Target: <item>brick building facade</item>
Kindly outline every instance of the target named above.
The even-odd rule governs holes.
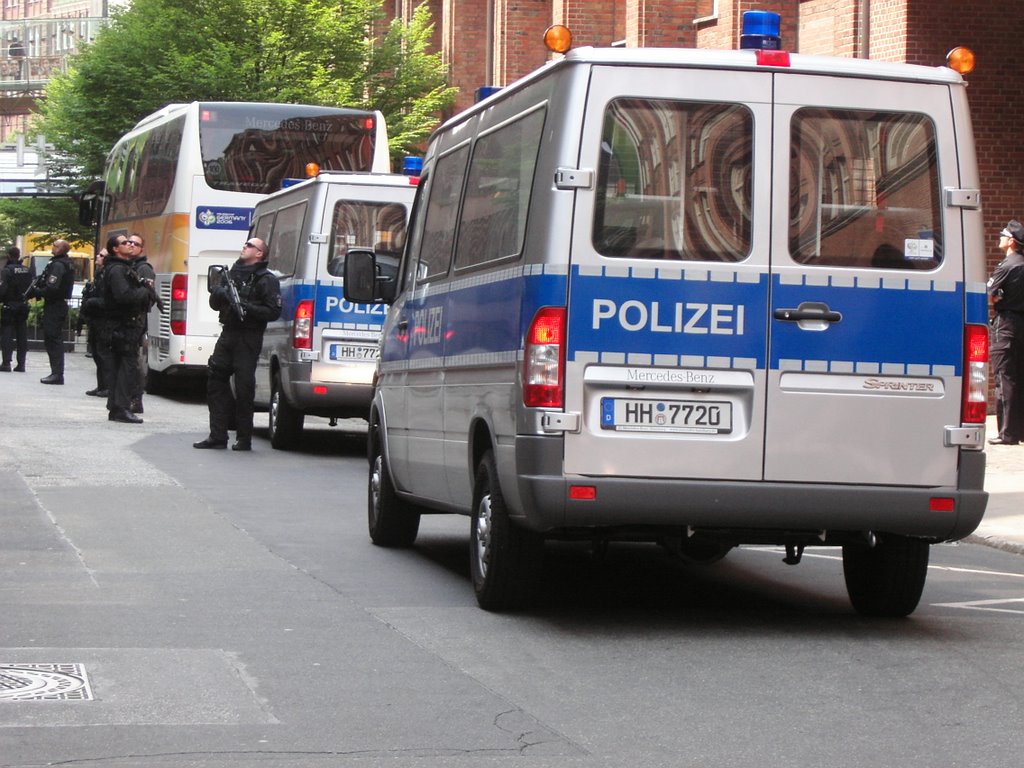
[[[1010,217],[1024,218],[1024,122],[1016,115],[1024,74],[1024,58],[1014,55],[1017,40],[1024,36],[1024,19],[1019,0],[980,0],[970,6],[932,0],[577,0],[426,0],[435,21],[435,41],[449,68],[452,84],[460,88],[456,111],[472,103],[475,89],[483,85],[505,85],[543,64],[549,58],[541,39],[548,25],[560,22],[574,31],[574,46],[593,46],[738,48],[742,13],[756,8],[781,13],[784,47],[794,52],[894,61],[933,66],[944,64],[946,52],[958,45],[967,45],[979,55],[976,71],[967,77],[980,169],[984,215],[992,236],[985,244],[990,267],[999,261],[996,234]],[[390,6],[392,13],[407,18],[417,1],[399,0]]]

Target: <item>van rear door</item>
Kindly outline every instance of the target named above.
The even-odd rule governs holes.
[[[580,429],[565,436],[564,468],[568,474],[760,480],[761,476],[766,382],[769,245],[769,210],[752,211],[752,201],[770,200],[771,73],[594,66],[581,139],[580,168],[594,170],[592,192],[578,192],[571,247],[565,408],[581,415]],[[751,157],[762,171],[751,172]]]
[[[784,71],[646,70],[595,66],[587,102],[579,167],[594,170],[593,193],[578,192],[570,274],[565,409],[580,414],[579,430],[566,432],[564,468],[571,475],[955,486],[958,451],[944,445],[945,426],[959,426],[965,307],[962,212],[946,204],[943,187],[961,187],[948,84],[862,81]]]
[[[946,204],[943,189],[960,187],[949,85],[920,82],[862,81],[851,86],[848,79],[778,72],[775,82],[771,305],[765,464],[765,480],[934,486],[956,484],[958,450],[944,445],[944,426],[960,426],[965,305],[962,211]]]

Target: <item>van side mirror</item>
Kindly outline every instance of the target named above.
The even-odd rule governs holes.
[[[212,293],[224,283],[225,278],[225,274],[229,269],[223,265],[212,265],[208,268],[207,279],[207,288],[208,292]]]
[[[397,290],[398,260],[393,257],[375,254],[371,249],[350,249],[346,255],[344,265],[344,295],[347,300],[357,303],[393,303]]]

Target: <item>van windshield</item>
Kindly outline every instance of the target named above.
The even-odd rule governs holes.
[[[753,117],[743,105],[631,98],[610,101],[604,119],[593,241],[595,249],[604,256],[655,259],[675,259],[735,262],[745,259],[751,248],[752,146]]]

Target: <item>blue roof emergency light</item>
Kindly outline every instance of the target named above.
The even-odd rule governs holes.
[[[743,13],[742,20],[742,33],[740,39],[740,49],[777,50],[781,48],[780,26],[781,18],[779,14],[771,11],[748,11]]]
[[[488,97],[501,90],[501,86],[481,86],[476,89],[475,94],[475,102],[479,102]]]
[[[417,177],[421,175],[423,166],[423,158],[415,156],[404,156],[403,161],[402,172],[404,175]]]

